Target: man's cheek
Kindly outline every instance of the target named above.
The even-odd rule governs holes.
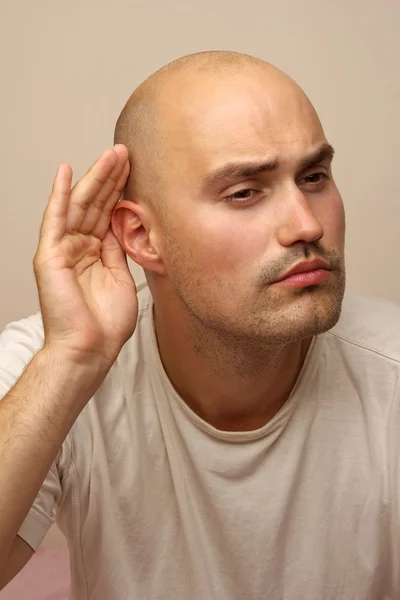
[[[236,271],[240,268],[241,258],[243,261],[243,252],[240,252],[240,245],[232,239],[228,240],[220,238],[213,244],[209,243],[204,249],[204,259],[203,264],[206,269],[211,269],[215,272],[225,273],[229,272]]]

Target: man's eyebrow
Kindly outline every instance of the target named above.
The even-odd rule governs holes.
[[[326,161],[330,162],[333,158],[335,152],[333,147],[329,144],[325,143],[319,148],[308,156],[302,158],[299,162],[299,166],[300,170],[305,170],[314,166],[321,162]]]
[[[227,184],[232,183],[238,179],[245,178],[258,175],[264,172],[270,172],[275,171],[278,165],[278,161],[274,159],[270,160],[261,161],[253,161],[229,162],[206,175],[203,181],[203,186],[205,190],[221,184]]]
[[[269,159],[262,161],[252,161],[230,162],[216,169],[205,176],[202,187],[206,190],[219,185],[232,183],[238,179],[254,176],[267,172],[272,172],[278,168],[279,164],[277,159]],[[334,153],[334,148],[329,144],[325,143],[311,154],[300,159],[298,169],[302,171],[312,167],[317,164],[325,160],[332,160]]]

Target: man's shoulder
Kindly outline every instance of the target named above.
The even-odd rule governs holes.
[[[8,342],[18,337],[24,337],[28,335],[35,338],[42,340],[44,336],[42,316],[40,312],[21,318],[22,319],[10,321],[0,333],[0,340],[4,343]]]
[[[40,312],[18,320],[9,322],[0,333],[0,352],[8,353],[14,351],[24,356],[36,352],[42,346],[44,339],[44,333],[42,317]]]
[[[349,344],[378,354],[400,363],[400,306],[382,298],[365,293],[347,292],[344,299],[341,316],[337,324],[329,333]]]
[[[40,313],[38,313],[22,319],[8,323],[2,332],[0,332],[0,398],[11,388],[26,366],[43,345],[44,339],[44,334],[42,318]]]
[[[152,298],[150,290],[146,281],[137,285],[138,307],[139,315],[147,312],[151,303]]]

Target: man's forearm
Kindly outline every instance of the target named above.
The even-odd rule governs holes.
[[[33,358],[16,384],[0,402],[0,576],[4,568],[14,540],[64,440],[77,417],[103,380],[105,374],[95,373],[93,369],[73,364],[43,349]]]

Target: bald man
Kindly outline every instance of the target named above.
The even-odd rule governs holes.
[[[377,298],[345,293],[344,241],[345,223],[343,204],[332,174],[333,149],[308,98],[290,78],[262,60],[230,52],[207,52],[181,58],[155,73],[134,92],[121,113],[115,131],[116,146],[106,151],[71,191],[71,166],[59,166],[44,217],[34,264],[42,312],[7,326],[0,338],[0,490],[0,573],[3,586],[15,576],[41,543],[54,517],[69,541],[72,600],[244,600],[396,599],[400,597],[400,308]],[[143,267],[147,283],[137,290],[127,265],[127,256]]]

